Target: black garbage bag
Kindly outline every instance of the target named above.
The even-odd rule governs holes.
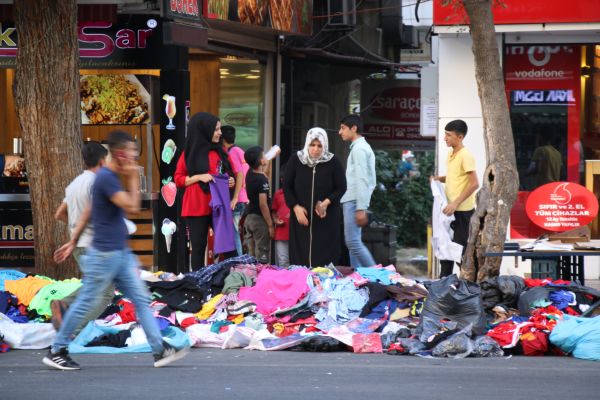
[[[472,357],[500,357],[504,356],[504,352],[499,344],[495,340],[488,336],[480,336],[474,340],[474,346],[473,351],[471,354]]]
[[[432,355],[436,357],[463,358],[468,357],[473,351],[474,346],[472,340],[470,339],[471,331],[471,326],[469,325],[460,331],[453,334],[451,336],[437,344],[432,351]]]
[[[407,338],[411,336],[411,333],[409,329],[405,327],[401,327],[400,329],[394,332],[389,332],[381,335],[382,345],[382,349],[389,349],[390,345],[396,342],[402,338]]]
[[[408,351],[408,354],[413,355],[426,351],[425,345],[417,339],[413,338],[400,338],[397,343],[399,343],[402,347]]]
[[[481,290],[478,284],[460,279],[454,274],[432,283],[429,288],[429,293],[422,312],[418,329],[419,338],[422,342],[426,342],[428,338],[440,331],[440,325],[443,320],[449,320],[457,323],[457,329],[462,329],[472,323],[472,332],[477,335],[485,334],[485,316],[482,304],[481,294]]]
[[[518,308],[521,315],[527,316],[531,315],[532,305],[540,300],[548,300],[551,292],[563,290],[574,292],[576,294],[578,304],[591,304],[596,301],[600,300],[600,291],[590,287],[584,286],[574,282],[570,283],[572,284],[557,286],[539,286],[531,288],[525,291],[520,295],[518,303]]]
[[[480,283],[482,293],[483,305],[484,309],[489,311],[490,310],[497,305],[501,305],[507,308],[516,308],[519,297],[522,292],[527,289],[523,278],[517,276],[508,275],[490,278]]]
[[[331,337],[325,336],[314,336],[307,339],[301,343],[288,350],[297,351],[320,352],[330,352],[347,351],[348,347],[343,343]]]

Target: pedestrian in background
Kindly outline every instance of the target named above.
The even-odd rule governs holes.
[[[123,131],[113,131],[108,138],[109,149],[111,156],[111,161],[97,172],[92,192],[92,201],[90,213],[94,229],[94,234],[91,245],[83,258],[85,269],[82,288],[73,305],[68,309],[61,327],[47,355],[43,360],[44,364],[60,370],[75,370],[80,369],[79,365],[69,357],[68,346],[75,329],[85,317],[98,303],[100,295],[113,281],[119,290],[134,303],[136,314],[144,330],[153,353],[156,367],[162,367],[182,357],[189,351],[189,347],[176,349],[163,341],[158,324],[149,306],[150,294],[144,282],[140,279],[137,259],[127,244],[128,232],[123,213],[138,213],[140,208],[138,149],[134,137]],[[55,252],[55,262],[62,262],[72,254],[86,225],[85,217],[81,219],[72,234],[71,240]],[[124,190],[120,178],[126,181],[128,190]]]
[[[322,266],[332,263],[338,266],[341,254],[341,236],[339,228],[342,221],[342,215],[340,200],[346,189],[346,181],[343,168],[339,160],[333,153],[329,152],[327,134],[323,129],[317,127],[309,130],[306,137],[304,148],[293,155],[287,165],[284,180],[284,192],[287,205],[292,211],[290,219],[290,264],[295,265],[302,265],[311,267]]]
[[[235,241],[237,254],[242,256],[243,250],[240,232],[240,222],[248,203],[248,199],[245,181],[249,167],[244,158],[244,150],[235,144],[236,136],[236,131],[234,127],[229,125],[221,126],[223,144],[231,160],[234,167],[238,172],[236,179],[236,185],[239,177],[241,182],[242,182],[237,201],[237,204],[232,203],[234,230],[236,234]]]
[[[83,144],[82,154],[86,169],[71,182],[65,190],[65,198],[54,214],[56,219],[67,223],[71,234],[75,231],[78,222],[84,217],[88,222],[92,196],[92,190],[96,174],[105,164],[108,152],[100,143],[89,141]],[[99,297],[98,306],[92,309],[76,328],[74,332],[78,332],[90,321],[99,317],[114,298],[114,286],[111,282]],[[73,304],[78,294],[78,290],[61,300],[51,300],[50,307],[52,314],[52,323],[56,330],[60,329],[63,316],[69,306]],[[85,228],[81,235],[73,252],[74,257],[83,275],[85,275],[85,266],[81,261],[86,249],[91,245],[93,237],[93,224],[87,223]]]
[[[362,135],[362,120],[358,114],[350,114],[343,118],[340,123],[339,134],[344,141],[350,142],[350,152],[348,158],[346,172],[347,189],[341,200],[343,206],[345,243],[349,251],[350,260],[352,267],[370,267],[375,265],[375,260],[362,241],[362,228],[368,224],[368,216],[367,212],[371,196],[376,185],[375,156],[370,146]]]
[[[213,175],[227,174],[229,178],[229,188],[236,186],[230,203],[237,203],[242,181],[236,182],[234,178],[238,172],[220,142],[221,134],[221,126],[219,118],[209,113],[200,112],[192,116],[188,124],[187,137],[184,150],[178,161],[174,177],[174,181],[178,188],[184,188],[181,214],[189,228],[192,251],[191,262],[191,267],[195,270],[205,266],[205,258],[208,236],[208,230],[212,223],[211,193],[209,183],[214,181]]]
[[[278,266],[286,268],[290,265],[289,260],[289,248],[290,228],[289,224],[290,216],[290,210],[285,201],[283,187],[283,179],[286,168],[286,164],[280,166],[280,176],[279,183],[280,187],[274,195],[271,208],[272,210],[272,218],[275,225],[275,232],[274,236],[275,246],[275,259]]]
[[[452,149],[448,155],[446,176],[435,176],[431,178],[445,183],[445,192],[449,204],[441,211],[446,215],[454,215],[455,219],[451,224],[453,235],[452,241],[463,246],[462,254],[464,255],[469,236],[469,223],[475,207],[475,193],[479,186],[476,170],[475,159],[469,150],[465,148],[463,142],[468,130],[467,124],[461,120],[453,120],[446,125],[444,139],[446,145]],[[454,260],[441,260],[440,278],[451,275],[454,267]]]
[[[270,213],[270,202],[271,204],[269,179],[265,171],[270,163],[265,159],[263,149],[257,145],[246,150],[244,157],[250,168],[246,177],[246,187],[249,200],[244,224],[245,234],[245,241],[249,254],[253,256],[261,263],[266,264],[270,262],[270,240],[274,238],[274,225]]]

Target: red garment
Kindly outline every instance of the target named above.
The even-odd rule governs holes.
[[[136,316],[134,304],[129,301],[122,299],[116,304],[119,306],[120,310],[118,314],[121,318],[121,323],[127,323],[136,321]]]
[[[563,280],[557,279],[559,280],[553,280],[552,278],[536,279],[530,278],[526,278],[525,281],[526,286],[530,287],[545,286],[546,286],[551,283],[558,285],[569,285],[572,283],[569,281]]]
[[[275,233],[274,240],[279,241],[289,241],[290,234],[289,231],[289,226],[290,210],[287,205],[285,201],[284,196],[283,189],[280,188],[275,194],[273,198],[271,208],[276,214],[278,218],[285,222],[283,225],[275,225]]]
[[[185,180],[188,175],[188,171],[185,161],[185,155],[183,152],[178,161],[174,177],[174,182],[178,188],[185,188],[182,204],[181,217],[196,216],[205,216],[213,214],[210,206],[209,206],[211,198],[210,192],[206,193],[203,191],[199,184],[193,184],[189,186],[185,187]],[[211,150],[208,155],[209,159],[209,170],[207,173],[215,175],[220,173],[220,157],[216,150]],[[228,155],[229,162],[232,167],[233,173],[237,174],[237,170]]]
[[[547,335],[543,332],[536,330],[532,330],[532,331],[521,334],[521,343],[523,350],[524,355],[529,356],[543,356],[548,350],[548,340]]]

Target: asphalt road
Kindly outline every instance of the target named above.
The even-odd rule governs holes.
[[[0,355],[0,399],[22,400],[31,399],[82,399],[86,400],[105,399],[317,399],[329,400],[340,399],[376,400],[381,399],[507,400],[532,399],[600,399],[600,362],[592,362],[566,357],[513,357],[509,359],[425,359],[409,356],[392,356],[383,354],[267,352],[241,350],[193,349],[189,356],[166,368],[153,369],[151,354],[119,355],[75,355],[74,359],[81,364],[83,370],[66,372],[50,369],[41,363],[45,350],[16,350]]]

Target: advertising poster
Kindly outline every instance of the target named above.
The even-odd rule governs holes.
[[[85,125],[100,125],[104,124],[133,125],[147,124],[151,123],[152,98],[151,94],[150,76],[138,76],[129,74],[119,75],[101,74],[103,75],[81,75],[80,80],[80,95],[81,123]],[[147,81],[148,89],[141,81]]]
[[[538,188],[529,195],[526,205],[526,211],[529,218],[533,223],[547,231],[560,232],[571,230],[584,226],[592,222],[598,213],[598,201],[594,194],[579,184],[566,182],[554,182],[542,186]]]
[[[206,0],[206,18],[224,20],[274,29],[278,31],[301,34],[310,35],[312,30],[312,18],[313,4],[312,0]]]

